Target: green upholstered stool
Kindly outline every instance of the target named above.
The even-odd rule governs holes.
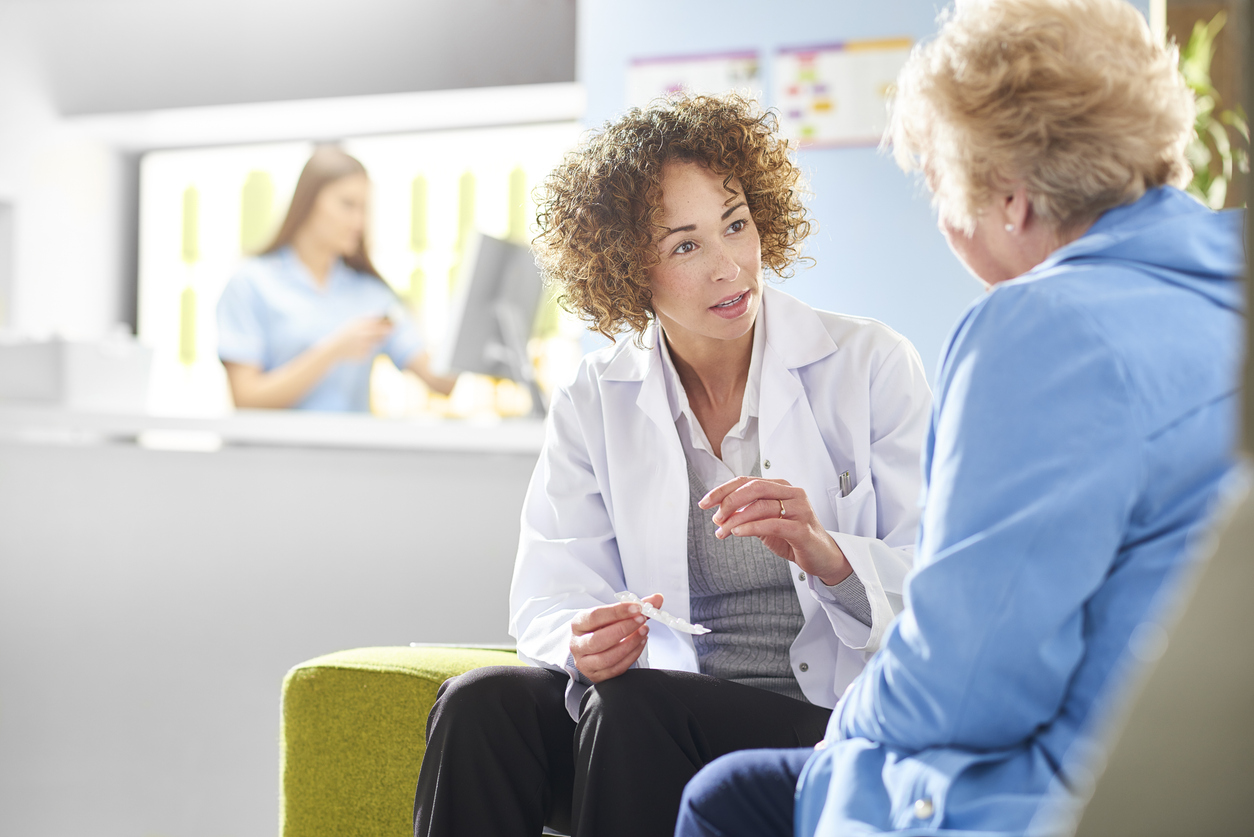
[[[445,680],[475,668],[492,665],[523,665],[512,651],[429,646],[367,648],[336,652],[295,666],[284,679],[282,700],[280,828],[282,837],[324,837],[328,835],[370,835],[374,837],[405,837],[412,834],[413,797],[425,748],[425,724],[439,687]]]

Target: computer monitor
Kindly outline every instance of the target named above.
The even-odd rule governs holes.
[[[475,232],[467,242],[451,312],[451,327],[447,340],[435,358],[435,366],[442,371],[475,373],[511,379],[528,387],[532,397],[532,414],[541,417],[546,413],[546,405],[536,381],[527,346],[543,291],[542,279],[530,248]]]

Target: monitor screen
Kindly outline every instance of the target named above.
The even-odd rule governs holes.
[[[436,368],[446,372],[468,372],[510,379],[531,388],[534,414],[543,414],[544,407],[528,352],[528,344],[543,291],[542,278],[529,247],[475,232],[467,244],[451,310],[450,331],[442,349],[435,358]]]

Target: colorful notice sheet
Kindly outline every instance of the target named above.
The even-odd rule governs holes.
[[[909,38],[855,41],[832,45],[788,48],[779,50],[773,70],[775,82],[775,107],[780,111],[782,132],[805,147],[829,147],[877,144],[887,124],[887,102],[898,73],[908,57],[912,42]]]
[[[762,100],[759,78],[759,55],[754,50],[705,55],[636,59],[631,62],[627,75],[627,105],[632,106],[644,106],[654,99],[682,90],[697,94],[721,93],[736,90]]]

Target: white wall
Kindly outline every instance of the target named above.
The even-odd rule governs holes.
[[[35,8],[31,32],[41,54],[52,96],[60,113],[67,115],[194,106],[573,81],[575,0],[211,0],[19,0]]]
[[[7,202],[0,200],[0,329],[4,329],[8,322],[9,310],[9,305],[11,298],[13,244],[14,238],[14,215],[12,206]]]
[[[101,145],[72,138],[54,106],[42,61],[31,35],[42,12],[31,3],[0,2],[0,200],[12,204],[14,216],[13,267],[8,321],[11,326],[36,334],[58,331],[74,337],[100,334],[121,317],[121,219],[115,209],[120,193],[120,158]]]
[[[259,837],[277,832],[279,702],[282,677],[292,665],[335,650],[412,642],[507,643],[507,594],[519,529],[519,509],[536,455],[229,447],[214,453],[162,452],[129,445],[21,444],[0,440],[0,834],[10,837]]]

